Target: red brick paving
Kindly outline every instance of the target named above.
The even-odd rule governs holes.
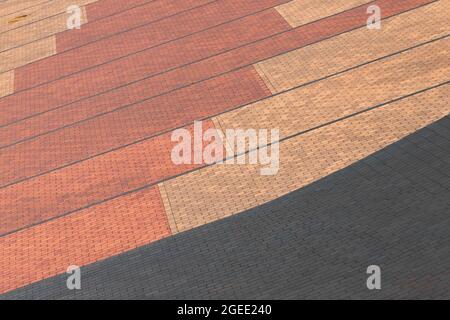
[[[188,63],[220,53],[234,47],[273,35],[290,28],[287,23],[276,11],[272,9],[220,27],[193,35],[152,49],[144,52],[91,69],[80,74],[76,74],[61,80],[15,94],[4,98],[0,100],[0,125],[4,125],[31,115],[51,109],[51,106],[67,103],[104,91],[153,74],[161,73]],[[10,108],[14,108],[14,113],[10,112]],[[29,74],[30,77],[37,76]]]
[[[0,159],[0,169],[2,173],[0,184],[5,185],[86,158],[135,141],[164,130],[170,129],[219,112],[269,96],[270,92],[252,66],[238,71],[221,76],[188,88],[135,105],[129,108],[108,114],[42,137],[2,150],[2,155]],[[95,104],[87,107],[96,108]]]
[[[77,99],[98,93],[152,74],[165,73],[114,92],[79,103],[33,122],[22,122],[20,133],[14,137],[14,125],[0,132],[10,142],[20,137],[39,133],[47,120],[48,128],[55,128],[171,89],[305,45],[361,25],[361,17],[366,17],[367,5],[339,15],[230,52],[222,53],[230,48],[291,29],[274,10],[252,16],[241,21],[175,42],[35,89],[25,91],[0,100],[0,124],[5,124]],[[2,174],[0,184],[4,185],[135,141],[153,133],[171,128],[271,95],[251,66],[79,124],[1,151],[0,170]],[[28,229],[0,238],[0,278],[6,279],[0,283],[0,293],[64,272],[69,264],[85,265],[171,235],[158,189],[153,187],[137,193],[126,195]],[[170,134],[160,136],[81,162],[42,176],[0,189],[0,197],[5,214],[1,217],[0,233],[8,232],[120,194],[134,188],[189,170],[192,166],[174,167],[169,158]],[[89,7],[88,13],[97,18],[146,1],[116,1],[104,0]],[[378,1],[385,17],[431,1],[419,0],[396,2]],[[172,68],[207,57],[204,53],[223,54],[167,73]],[[30,81],[18,80],[17,91],[32,83],[36,75],[29,71],[27,75]],[[107,106],[111,101],[116,101],[112,108]],[[89,56],[102,48],[96,47]],[[29,123],[35,123],[28,128],[22,127]],[[17,257],[11,262],[9,256]]]
[[[163,178],[169,178],[192,169],[200,165],[175,165],[171,159],[171,151],[175,143],[171,141],[171,132],[165,134],[74,165],[65,168],[43,176],[4,188],[0,189],[0,196],[3,214],[0,218],[0,234],[8,233],[13,231],[60,215],[86,206],[93,203],[120,195],[120,194],[149,184],[156,183]],[[211,121],[203,121],[203,131],[215,127]],[[188,128],[193,136],[193,129],[190,125]]]
[[[88,15],[88,19],[92,21],[93,20],[97,20],[107,16],[122,12],[128,9],[151,2],[156,2],[155,0],[151,1],[152,0],[128,0],[124,1],[110,0],[102,0],[88,5],[86,9]],[[166,0],[162,0],[163,2]]]
[[[70,215],[0,238],[0,283],[0,293],[62,273],[66,272],[68,266],[73,265],[83,266],[138,247],[171,235],[167,219],[158,189],[154,187],[143,190],[140,194],[129,194]]]
[[[238,18],[287,2],[289,0],[219,0],[208,5],[162,20],[153,23],[127,32],[121,33],[113,37],[97,41],[88,45],[58,54],[16,69],[15,74],[15,92],[57,79],[110,61],[149,48],[157,46],[172,40],[177,39]],[[134,62],[133,57],[116,62],[122,69]],[[200,38],[192,35],[190,45],[183,48],[192,48]],[[170,49],[173,56],[172,50],[182,50],[176,42],[167,46],[179,48]],[[251,26],[261,28],[262,20]],[[251,35],[258,33],[247,30]],[[146,60],[154,57],[146,55]],[[227,27],[218,28],[219,32]],[[155,56],[159,56],[158,48]],[[203,44],[199,41],[198,48]],[[259,18],[264,15],[255,15]]]
[[[87,11],[88,23],[84,25],[81,29],[76,32],[67,31],[59,34],[56,36],[57,52],[61,52],[110,36],[119,32],[123,32],[129,29],[146,24],[183,11],[215,1],[215,0],[162,0],[157,1],[151,1],[144,5],[118,13],[113,16],[98,20],[91,20],[90,10],[91,6],[87,6]],[[101,0],[96,6],[104,5]]]
[[[298,48],[365,24],[367,16],[364,6],[345,13],[327,18],[319,21],[243,47],[238,48],[220,55],[155,76],[113,91],[78,102],[51,113],[27,120],[8,127],[0,128],[0,146],[4,146],[72,123],[103,112],[166,92],[215,75],[259,61],[284,52]],[[427,1],[413,1],[401,7],[392,3],[380,2],[384,13],[388,17]],[[95,108],[89,107],[95,104]]]

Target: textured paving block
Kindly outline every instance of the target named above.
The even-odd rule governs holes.
[[[450,34],[450,28],[446,13],[450,8],[450,2],[440,1],[402,14],[383,21],[383,29],[374,31],[366,28],[362,28],[292,52],[258,63],[257,68],[263,78],[272,89],[274,93],[288,89],[293,86],[315,80],[321,77],[344,70],[363,63],[369,60],[374,60],[385,55],[411,47],[424,42]],[[338,47],[342,47],[346,50],[334,50]]]
[[[0,157],[0,169],[2,173],[0,180],[3,186],[31,176],[47,172],[57,168],[122,146],[150,136],[165,130],[169,130],[208,116],[269,96],[269,91],[259,77],[253,67],[248,67],[201,84],[122,109],[61,130],[49,135],[4,149]],[[95,104],[87,107],[95,108]]]
[[[289,23],[293,27],[297,27],[301,25],[309,23],[325,16],[329,16],[370,2],[369,0],[341,0],[335,1],[319,0],[294,0],[279,6],[276,9]]]
[[[214,0],[169,0],[147,1],[147,3],[142,4],[117,12],[110,16],[101,17],[96,20],[92,20],[92,14],[89,14],[90,5],[87,6],[89,23],[84,25],[78,32],[65,32],[57,34],[57,51],[60,52],[74,48],[104,38],[109,37],[117,33],[126,31],[130,29],[154,22],[169,16],[175,15],[187,10],[213,2]],[[91,6],[102,6],[104,1],[99,2]]]
[[[8,236],[0,238],[0,249],[3,254],[0,258],[1,275],[0,293],[64,272],[71,265],[82,266],[149,243],[171,234],[162,205],[161,199],[157,188],[149,188],[138,194],[131,194],[88,208],[84,210]]]
[[[122,194],[160,181],[188,171],[201,166],[200,164],[175,165],[170,157],[174,144],[171,140],[171,132],[163,135],[72,165],[43,176],[4,188],[0,189],[0,197],[4,214],[0,217],[0,234],[10,233],[22,228],[54,218],[95,203],[116,197]],[[204,131],[214,127],[211,121],[205,121],[202,126]],[[189,125],[188,130],[193,136],[193,127]],[[192,142],[192,155],[194,151],[193,140]]]
[[[331,121],[336,117],[360,110],[348,105],[350,101],[361,108],[380,103],[444,82],[449,71],[444,59],[448,50],[448,42],[444,39],[392,57],[386,62],[374,64],[350,74],[341,76],[324,83],[319,83],[313,86],[311,98],[307,98],[311,87],[300,89],[299,93],[293,92],[287,94],[288,104],[274,103],[282,108],[288,105],[297,105],[295,101],[305,101],[305,106],[301,108],[291,108],[300,112],[291,118],[304,120],[303,110],[307,110],[308,104],[314,104],[321,100],[342,106],[335,114],[329,113],[323,116],[323,111],[319,109],[314,113],[309,112],[309,119],[315,119],[318,125],[322,121]],[[147,122],[141,126],[145,131],[137,132],[137,121],[131,122],[129,129],[124,124],[119,128],[110,127],[121,114],[130,114],[122,117],[131,119],[131,114],[146,104],[126,109],[117,115],[113,114],[101,120],[95,119],[72,128],[6,149],[2,158],[4,172],[3,185],[46,171],[109,149],[124,144],[137,140],[150,133]],[[77,150],[75,141],[83,141],[83,134],[89,135],[95,127],[96,132],[93,136],[103,137],[98,129],[106,125],[108,133],[114,130],[119,136],[114,139],[107,139],[101,138],[102,142],[95,144],[91,141],[92,146]],[[251,95],[222,107],[216,102],[204,104],[207,105],[216,104],[216,112],[265,96],[261,91],[255,95]],[[159,104],[171,105],[172,101],[183,101],[186,94],[183,90],[173,93],[174,100],[157,99],[150,102],[152,105]],[[281,110],[266,108],[273,111],[265,118],[253,115],[247,118],[262,122],[274,119]],[[248,93],[254,91],[258,83],[257,79],[249,75]],[[323,89],[326,88],[348,88],[342,91],[340,100],[335,100],[328,97],[339,97],[339,93]],[[65,148],[60,147],[59,139],[68,139],[73,142]],[[29,165],[26,154],[36,154],[33,158],[34,166]],[[216,83],[221,83],[220,78],[211,80],[211,87]],[[290,129],[289,124],[284,125],[280,123],[277,127]],[[360,95],[360,91],[370,91],[370,95]],[[134,133],[118,134],[134,128]],[[361,78],[367,81],[358,80],[359,87],[351,84]],[[295,128],[298,122],[290,120],[290,124]],[[213,108],[203,116],[214,114]],[[283,101],[284,97],[280,96],[273,100]],[[402,69],[410,70],[409,74],[402,73]],[[399,81],[403,82],[403,86],[394,86]],[[36,158],[41,159],[48,159],[42,164]],[[239,85],[229,91],[235,93]],[[54,158],[51,162],[47,162],[50,155]],[[421,68],[417,67],[417,61],[421,61]],[[169,123],[159,130],[170,127]],[[201,115],[195,112],[192,116],[196,117]],[[355,91],[347,89],[353,86]],[[194,92],[187,88],[186,92]],[[432,56],[428,52],[435,52]],[[177,122],[179,126],[184,122]],[[237,79],[238,73],[233,77]],[[372,75],[380,76],[371,78]],[[241,84],[241,90],[245,87]],[[386,89],[392,87],[391,91]]]
[[[170,200],[167,193],[163,183],[159,183],[158,186],[159,191],[161,196],[161,199],[163,204],[164,210],[166,214],[171,232],[172,235],[178,233],[178,228],[176,224],[175,218],[171,210],[170,204]]]
[[[125,1],[107,0],[101,0],[87,5],[87,11],[90,21],[96,20],[101,18],[125,11],[126,10],[148,3],[155,0],[129,0]],[[161,1],[167,1],[165,0],[158,0]]]
[[[51,19],[56,16],[61,15],[67,15],[66,11],[69,6],[74,4],[81,6],[98,1],[96,0],[81,0],[77,2],[65,0],[60,1],[47,1],[33,6],[25,10],[19,11],[7,16],[0,17],[0,31],[1,33],[9,31],[19,31],[23,27],[32,24]]]
[[[206,37],[207,30],[215,26],[220,26],[210,31],[212,36],[216,30],[226,30],[229,25],[220,25],[265,9],[271,8],[288,0],[220,0],[206,6],[202,6],[190,11],[165,19],[104,39],[95,42],[79,48],[74,49],[28,65],[16,70],[16,91],[44,83],[115,60],[118,65],[139,68],[134,62],[135,56],[128,56],[143,50],[148,54],[153,51],[149,48],[155,48],[157,53],[159,48],[172,47],[171,56],[175,56],[175,61],[181,58],[174,55],[176,50],[181,50],[179,43],[184,41],[183,37],[191,35],[192,41]],[[195,51],[194,47],[196,43],[183,44],[183,50],[188,51]],[[229,24],[237,25],[245,24],[246,18]],[[277,13],[267,11],[267,13],[255,14],[255,18],[259,16]],[[261,30],[267,29],[256,22],[252,26],[253,30],[257,24]],[[227,41],[223,39],[219,46],[225,46]],[[156,72],[165,70],[163,64]],[[255,34],[248,29],[249,34]],[[124,57],[123,61],[117,60]],[[215,38],[216,43],[219,38]],[[189,57],[187,53],[185,59]]]
[[[56,33],[67,30],[67,20],[70,16],[66,11],[70,5],[77,5],[81,7],[82,11],[82,23],[86,23],[86,15],[83,6],[96,0],[65,0],[52,2],[50,4],[45,4],[41,7],[32,8],[33,13],[30,13],[30,17],[36,16],[36,18],[31,20],[26,24],[18,28],[8,31],[0,33],[0,51],[12,49],[39,39],[54,35]],[[28,17],[23,20],[23,24],[27,21]]]
[[[280,165],[278,173],[272,176],[260,176],[261,165],[216,165],[178,177],[163,184],[170,202],[170,208],[179,231],[188,230],[260,205],[309,184],[346,167],[359,160],[389,145],[431,123],[445,116],[450,112],[450,108],[445,98],[448,93],[448,85],[446,85],[385,106],[317,129],[284,141],[280,145]]]
[[[450,205],[449,190],[442,187],[437,194],[431,195],[411,179],[421,175],[416,172],[403,172],[400,166],[382,161],[387,153],[394,159],[401,148],[407,148],[409,156],[405,161],[411,163],[425,155],[429,149],[440,150],[443,158],[450,157],[450,149],[444,144],[434,142],[439,139],[438,128],[443,125],[450,126],[450,117],[446,117],[422,130],[338,172],[276,200],[229,218],[203,226],[81,268],[82,290],[68,291],[64,285],[68,275],[63,274],[5,294],[0,299],[446,299],[450,298],[447,277],[450,261],[449,251],[450,221],[447,212]],[[366,267],[373,264],[380,265],[382,272],[382,290],[366,290]],[[426,139],[418,145],[405,144],[406,140]],[[440,180],[444,175],[435,174],[431,177]],[[450,170],[449,162],[442,169]]]
[[[366,29],[368,3],[360,5],[355,1],[292,1],[272,0],[239,2],[226,0],[213,1],[137,0],[115,1],[103,0],[90,3],[84,8],[90,23],[83,32],[56,32],[56,37],[72,35],[89,44],[84,52],[66,38],[67,59],[57,60],[58,55],[46,56],[46,45],[54,50],[55,42],[39,43],[39,22],[27,24],[38,16],[17,16],[5,34],[34,32],[33,43],[0,53],[0,201],[3,211],[0,222],[0,299],[28,297],[49,298],[261,298],[440,298],[448,296],[448,282],[442,282],[449,268],[449,230],[450,146],[448,61],[449,44],[446,17],[450,2],[426,0],[376,1],[382,12],[382,30]],[[207,128],[260,129],[280,128],[282,140],[275,144],[281,148],[279,168],[275,176],[262,176],[260,170],[270,165],[175,165],[171,158],[171,131],[180,126],[192,131],[192,121],[202,118]],[[366,266],[380,264],[383,271],[383,291],[366,291]],[[82,291],[67,291],[65,268],[73,264],[82,266]],[[17,69],[41,66],[18,81]],[[39,83],[40,76],[45,83],[21,91],[20,82]],[[255,14],[255,7],[266,4],[271,9]],[[229,21],[246,10],[250,16],[234,21]],[[170,42],[151,48],[153,41]],[[115,41],[98,41],[103,35]]]
[[[68,105],[64,104],[77,98],[74,94],[68,95],[59,95],[53,94],[57,88],[51,87],[38,88],[20,93],[0,101],[0,109],[13,107],[17,110],[24,107],[29,108],[29,104],[23,105],[23,101],[33,100],[33,108],[30,112],[34,112],[43,106],[50,110],[54,110],[0,129],[1,145],[7,145],[35,135],[44,133],[62,126],[96,115],[96,112],[106,111],[176,89],[252,63],[266,59],[278,54],[322,40],[341,32],[350,30],[358,26],[364,26],[366,20],[365,11],[358,10],[350,14],[352,24],[338,22],[342,20],[347,22],[348,18],[342,19],[340,15],[324,19],[312,24],[281,33],[281,34],[235,48],[224,53],[192,63],[188,64],[165,73],[147,77],[141,81],[123,86],[113,91],[107,90],[102,94],[95,95],[85,100],[83,99]],[[414,2],[405,2],[402,8],[394,7],[398,10],[390,10],[387,6],[383,8],[387,19],[389,14],[396,14],[408,9],[410,4],[414,7],[418,4]],[[412,33],[416,34],[416,29],[404,29],[401,38],[409,39],[408,34]],[[85,108],[85,105],[96,105],[96,108]],[[333,67],[329,68],[330,72],[334,71]],[[419,24],[416,28],[425,27]],[[396,41],[400,44],[404,42],[400,40]],[[318,76],[324,75],[318,72]],[[319,71],[328,70],[324,68]],[[323,53],[317,56],[322,57]]]
[[[55,100],[61,101],[69,99],[74,100],[114,88],[121,85],[160,73],[203,59],[213,56],[240,45],[268,37],[279,32],[290,28],[287,24],[275,10],[270,10],[209,30],[139,53],[129,57],[96,67],[80,74],[76,74],[58,81],[28,91],[24,91],[23,94],[15,95],[3,103],[16,106],[14,113],[7,112],[1,107],[0,112],[1,125],[20,119],[28,115],[48,110],[49,106],[53,106]],[[21,103],[17,106],[13,101],[23,101],[25,96],[33,101],[32,106]],[[38,77],[28,73],[27,77]],[[18,81],[15,80],[16,90]]]
[[[442,39],[341,74],[306,86],[301,87],[247,106],[236,111],[221,115],[218,118],[224,129],[279,128],[281,137],[287,136],[322,125],[363,110],[368,107],[378,105],[448,81],[448,74],[450,74],[450,67],[445,58],[450,50],[450,41]],[[284,89],[303,83],[303,77],[298,77],[296,82],[292,81]],[[273,72],[279,72],[274,65]],[[302,71],[298,68],[297,74]],[[281,73],[277,75],[282,77]]]
[[[15,48],[0,53],[1,64],[0,65],[0,72],[4,72],[9,71],[28,63],[39,60],[52,55],[56,53],[56,45],[55,38],[52,36]]]
[[[41,4],[47,2],[51,2],[48,0],[23,0],[19,1],[15,0],[3,0],[0,4],[0,15],[1,17],[16,13],[20,13],[20,11],[30,9]]]
[[[0,74],[0,97],[2,97],[8,95],[12,93],[14,89],[14,71],[4,73]]]

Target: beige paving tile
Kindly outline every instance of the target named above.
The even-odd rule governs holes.
[[[51,36],[38,41],[27,44],[23,46],[0,53],[0,73],[17,68],[31,62],[56,54],[56,41],[55,36]]]
[[[0,0],[0,16],[3,16],[11,14],[27,8],[47,2],[49,2],[49,0]]]
[[[391,104],[295,137],[280,143],[280,168],[278,174],[273,176],[260,176],[259,165],[216,165],[176,178],[165,183],[165,187],[170,201],[173,214],[180,232],[238,213],[274,199],[305,186],[345,167],[389,145],[448,114],[450,110],[447,97],[449,90],[448,85]]]
[[[66,9],[71,5],[75,5],[84,6],[90,3],[96,2],[98,0],[60,0],[56,1],[44,2],[39,5],[26,9],[14,13],[0,18],[0,32],[3,32],[17,28],[37,21],[43,19],[59,14],[67,16]]]
[[[447,13],[450,9],[450,1],[439,1],[439,2],[402,14],[384,21],[382,30],[370,30],[363,28],[308,46],[257,64],[257,70],[273,92],[279,92],[298,85],[347,69],[351,67],[413,46],[445,35],[450,33],[450,26]]]
[[[73,4],[77,4],[81,6],[82,12],[82,24],[87,23],[85,8],[80,5],[84,3],[94,2],[92,0],[77,0],[75,1],[65,1],[64,12],[55,16],[50,17],[46,19],[38,21],[10,31],[0,34],[0,51],[11,49],[28,43],[37,40],[50,36],[63,31],[67,30],[67,19],[69,16],[65,11],[68,6]]]
[[[223,129],[279,128],[281,137],[287,136],[299,131],[303,131],[378,104],[390,101],[449,80],[450,68],[447,57],[450,50],[450,40],[440,40],[356,69],[276,96],[247,106],[232,112],[218,116]]]
[[[287,21],[292,27],[296,27],[346,10],[371,2],[372,1],[366,0],[295,0],[276,7],[276,9]]]
[[[164,207],[164,211],[167,217],[168,222],[171,230],[171,234],[175,234],[179,232],[171,208],[170,201],[167,194],[164,184],[165,183],[162,183],[158,184],[158,189],[161,196],[162,202]]]
[[[299,188],[346,166],[392,143],[423,126],[448,114],[450,107],[447,100],[448,90],[447,86],[418,96],[389,105],[397,106],[396,112],[383,111],[386,107],[365,113],[372,116],[357,116],[310,132],[281,144],[280,170],[277,176],[260,176],[259,165],[217,165],[166,182],[165,187],[175,221],[180,232],[256,206]],[[213,120],[217,128],[263,129],[280,128],[281,137],[286,137],[367,108],[446,81],[450,70],[445,58],[448,53],[450,42],[441,40],[309,86],[303,87],[222,115]],[[302,144],[291,146],[291,142],[301,138]],[[326,132],[318,138],[316,133]],[[404,124],[400,122],[405,114]],[[354,144],[359,144],[357,149]]]
[[[11,71],[6,73],[0,74],[0,98],[9,94],[13,93],[14,89],[14,73],[15,72]]]

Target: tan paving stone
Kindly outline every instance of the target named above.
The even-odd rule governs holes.
[[[28,17],[12,24],[8,22],[17,14],[1,18],[0,23],[3,31],[13,28],[15,29],[0,34],[0,50],[2,51],[17,47],[28,43],[32,41],[44,38],[66,30],[67,30],[67,21],[69,14],[65,10],[71,5],[79,5],[82,10],[82,24],[86,23],[87,19],[84,5],[94,2],[96,0],[65,0],[61,1],[56,1],[49,5],[44,4],[42,7],[32,8],[33,13],[30,12]],[[17,27],[21,25],[24,25],[18,29]]]
[[[0,74],[0,97],[2,97],[11,94],[14,90],[14,73],[15,72],[11,71],[6,73]]]
[[[440,1],[383,21],[382,30],[370,30],[365,27],[321,42],[262,62],[257,64],[258,71],[272,92],[279,92],[300,84],[309,82],[325,76],[386,55],[445,35],[450,33],[450,26],[447,13],[450,9],[450,1]]]
[[[75,5],[84,6],[91,3],[98,1],[99,0],[60,0],[56,1],[46,1],[29,8],[15,12],[11,14],[0,17],[0,32],[4,32],[10,30],[16,29],[19,27],[33,23],[39,20],[46,19],[53,16],[58,14],[67,15],[66,10],[71,5]]]
[[[280,168],[278,174],[273,176],[261,176],[259,165],[216,165],[176,178],[165,183],[165,187],[171,203],[171,208],[179,230],[184,231],[246,210],[277,198],[292,191],[303,187],[351,164],[391,144],[448,114],[450,110],[447,97],[449,88],[445,86],[405,99],[292,138],[280,143]]]
[[[10,50],[0,53],[0,73],[17,68],[28,63],[39,60],[52,55],[56,53],[56,41],[55,36],[51,36],[35,42],[30,43],[26,45]]]
[[[49,0],[0,0],[0,16],[3,16],[18,12],[19,11],[24,10],[30,7],[41,4],[47,2],[49,2]]]
[[[165,214],[166,214],[170,229],[172,234],[175,234],[179,232],[171,208],[170,201],[168,197],[167,192],[165,188],[164,183],[159,183],[158,186],[159,192],[161,196],[162,203],[164,207]]]
[[[450,66],[446,58],[450,49],[450,41],[443,39],[356,69],[276,96],[250,105],[230,113],[226,113],[218,117],[223,128],[243,129],[256,128],[279,128],[281,138],[300,131],[306,130],[375,105],[389,101],[447,81],[450,73]]]
[[[295,0],[276,7],[276,9],[286,20],[292,27],[296,27],[343,11],[371,2],[367,0],[332,0],[334,1],[326,0]]]

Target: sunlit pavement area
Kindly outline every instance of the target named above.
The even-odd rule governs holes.
[[[450,201],[449,0],[412,0],[292,0],[2,0],[0,10],[0,299],[450,299]],[[218,133],[226,150],[235,146],[222,134],[228,130],[280,130],[276,140],[257,150],[278,148],[277,169],[269,175],[261,174],[269,164],[246,162],[246,154],[233,155],[234,164],[200,161],[180,164],[173,161],[173,132],[180,130],[195,137],[199,123],[203,130]],[[69,288],[70,267],[79,267],[81,288]],[[370,266],[376,266],[381,275],[376,288],[370,287]],[[375,27],[368,22],[379,13],[381,21]],[[79,28],[68,28],[78,16]],[[203,154],[208,147],[204,142],[199,153]]]

